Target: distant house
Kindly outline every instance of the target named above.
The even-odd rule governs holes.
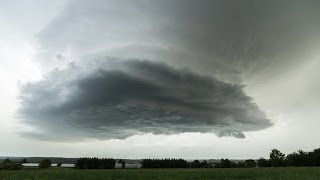
[[[22,163],[22,166],[26,168],[38,168],[39,164],[40,163]]]
[[[75,166],[75,164],[69,164],[63,163],[65,164],[61,164],[60,168],[74,168]]]
[[[23,163],[22,166],[26,168],[38,168],[39,164],[40,163]],[[60,168],[74,168],[75,166],[75,164],[61,164]],[[57,167],[57,165],[58,164],[55,163],[51,164],[51,167]]]

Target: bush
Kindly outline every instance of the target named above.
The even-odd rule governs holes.
[[[245,160],[245,167],[256,167],[256,162],[252,159],[247,159],[249,160]]]
[[[230,160],[226,159],[221,159],[220,164],[220,168],[231,168],[231,164],[232,164]]]
[[[22,165],[20,163],[16,163],[9,161],[5,161],[0,164],[0,169],[3,170],[18,170],[22,168]]]
[[[50,159],[45,159],[41,161],[40,160],[39,167],[40,168],[47,168],[51,167],[51,165],[52,163]]]
[[[201,168],[201,164],[199,160],[195,160],[190,164],[191,168]]]
[[[271,167],[271,162],[270,161],[263,158],[261,158],[257,161],[258,167]]]

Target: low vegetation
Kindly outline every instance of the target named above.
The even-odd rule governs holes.
[[[14,162],[9,159],[6,159],[0,163],[0,179],[89,179],[164,179],[242,179],[319,179],[320,175],[320,148],[309,152],[305,152],[300,150],[287,155],[276,149],[272,149],[269,155],[269,159],[260,158],[259,160],[248,159],[244,161],[236,162],[226,159],[222,159],[218,162],[213,163],[211,162],[195,160],[191,162],[181,159],[145,159],[141,161],[142,167],[140,170],[128,169],[114,169],[116,162],[114,159],[84,158],[80,158],[76,160],[75,168],[51,168],[51,159],[42,159],[39,163],[39,168],[34,168],[24,169],[21,163],[27,163],[27,159],[23,159],[19,162]],[[118,160],[118,163],[124,168],[126,163],[124,160]],[[57,166],[61,166],[61,162]],[[11,171],[13,170],[20,170],[18,171]]]
[[[51,165],[52,163],[50,159],[45,159],[41,161],[40,160],[39,167],[40,168],[47,168],[51,167]]]
[[[7,180],[24,179],[57,180],[65,179],[72,180],[99,180],[103,179],[128,180],[126,179],[135,180],[174,180],[178,179],[183,180],[225,180],[240,179],[270,180],[292,180],[297,179],[310,180],[314,179],[315,180],[319,179],[320,175],[320,167],[279,167],[275,168],[200,168],[196,169],[192,168],[181,169],[177,168],[173,169],[141,169],[137,170],[131,169],[92,169],[88,170],[80,169],[69,169],[51,168],[53,169],[27,170],[23,169],[18,171],[0,171],[0,179],[9,179]]]
[[[22,168],[22,167],[21,163],[13,162],[9,159],[5,159],[4,161],[0,163],[0,170],[18,170]]]

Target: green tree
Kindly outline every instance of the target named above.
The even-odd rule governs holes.
[[[308,153],[308,154],[309,163],[307,163],[311,166],[320,166],[320,148],[318,148]]]
[[[272,149],[270,153],[270,161],[272,166],[275,167],[280,167],[285,166],[285,154],[284,154],[278,150],[276,149]]]
[[[231,168],[231,164],[232,164],[230,160],[226,159],[221,159],[220,163],[220,167],[223,168]]]
[[[246,167],[246,166],[245,162],[240,162],[236,163],[231,163],[232,167],[238,168],[242,168]]]
[[[256,162],[252,159],[247,159],[249,160],[245,160],[245,167],[256,167]]]
[[[292,153],[287,155],[286,160],[287,160],[287,164],[290,166],[307,166],[311,163],[308,163],[308,153],[305,152],[301,150],[296,151],[298,152],[294,152]]]
[[[51,165],[52,163],[50,159],[45,159],[41,161],[40,160],[39,167],[40,168],[47,168],[51,167]]]
[[[261,158],[257,161],[258,167],[271,167],[271,165],[270,161],[263,158]]]
[[[191,167],[194,168],[200,168],[201,166],[201,164],[199,160],[194,160],[192,163]]]
[[[200,164],[201,168],[208,168],[209,166],[206,160],[202,161]]]

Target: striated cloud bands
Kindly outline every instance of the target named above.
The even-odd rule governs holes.
[[[149,133],[158,134],[175,134],[187,132],[215,133],[219,136],[232,136],[240,138],[246,137],[242,132],[260,130],[272,126],[271,122],[244,91],[242,86],[223,82],[209,76],[205,76],[192,72],[187,69],[177,69],[163,63],[158,63],[145,60],[121,60],[113,58],[101,58],[85,65],[75,64],[70,64],[68,68],[61,70],[56,70],[49,73],[41,81],[29,83],[21,86],[20,95],[21,106],[18,113],[23,122],[38,128],[39,132],[28,132],[24,134],[34,139],[57,141],[89,139],[122,139],[133,135]]]

